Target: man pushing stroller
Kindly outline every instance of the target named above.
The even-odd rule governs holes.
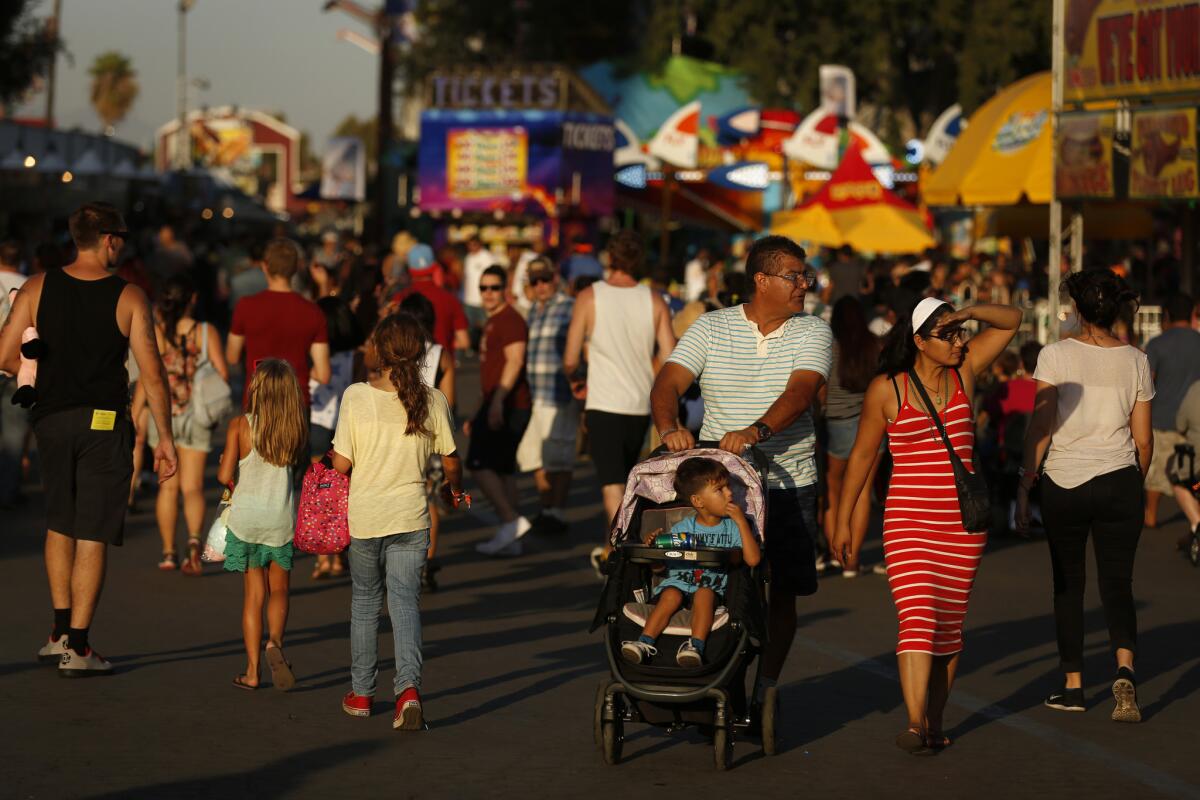
[[[762,559],[759,545],[741,508],[733,502],[729,472],[721,463],[709,458],[696,457],[686,460],[678,467],[674,482],[677,499],[689,501],[696,513],[673,525],[670,532],[672,542],[678,542],[681,549],[707,548],[736,550],[732,563],[742,561],[752,568]],[[638,640],[622,642],[621,655],[627,661],[636,665],[657,654],[655,643],[675,613],[687,605],[691,606],[691,635],[678,649],[675,662],[681,667],[694,668],[702,665],[706,641],[713,625],[718,599],[725,594],[728,576],[724,569],[670,567],[654,591],[657,602]],[[662,529],[658,529],[646,535],[646,546],[653,546]]]

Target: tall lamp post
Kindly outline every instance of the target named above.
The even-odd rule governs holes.
[[[175,157],[176,169],[183,170],[190,166],[190,137],[186,119],[187,107],[186,40],[186,19],[188,11],[193,7],[195,0],[179,0],[178,9],[178,52],[177,75],[177,101],[178,129],[176,134]]]

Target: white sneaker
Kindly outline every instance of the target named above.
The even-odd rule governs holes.
[[[657,648],[647,643],[635,640],[622,642],[621,653],[623,659],[628,662],[634,664],[640,664],[657,654]]]
[[[515,538],[519,539],[522,537],[532,529],[532,523],[524,516],[520,516],[514,521],[515,527]]]
[[[39,661],[49,663],[51,662],[56,663],[60,662],[62,657],[67,651],[67,645],[68,637],[65,633],[57,639],[49,638],[47,642],[38,652],[37,657]]]
[[[498,528],[496,533],[490,540],[476,544],[476,550],[481,553],[488,554],[493,554],[501,549],[510,545],[516,541],[516,521],[502,524]]]
[[[58,675],[62,678],[80,678],[112,675],[112,664],[90,648],[83,655],[68,648],[61,657],[58,668]]]
[[[858,569],[843,569],[841,573],[842,577],[847,579],[854,578],[858,577],[860,573]]]
[[[703,665],[703,660],[701,654],[692,643],[689,638],[682,643],[677,652],[676,658],[676,662],[680,667],[689,668],[697,668]]]
[[[871,572],[876,575],[887,576],[887,568],[885,562],[880,562],[872,566]]]

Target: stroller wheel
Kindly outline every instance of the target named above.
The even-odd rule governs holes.
[[[779,704],[777,687],[772,686],[766,689],[761,710],[762,749],[765,755],[774,756],[777,752],[777,724]]]
[[[602,722],[602,749],[604,762],[608,765],[615,765],[620,762],[623,742],[623,723],[619,716],[615,720]]]
[[[733,743],[730,729],[726,727],[717,727],[713,733],[714,761],[716,769],[720,771],[726,771],[732,762],[733,752]]]
[[[597,688],[594,706],[593,740],[597,748],[601,748],[603,741],[603,712],[608,683],[602,681]]]

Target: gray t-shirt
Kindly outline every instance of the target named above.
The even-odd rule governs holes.
[[[1174,430],[1177,413],[1184,396],[1193,383],[1200,379],[1200,333],[1190,328],[1170,328],[1149,342],[1146,347],[1146,352],[1154,379],[1156,395],[1152,405],[1152,427],[1161,430]]]
[[[840,380],[840,362],[841,354],[840,347],[835,339],[832,350],[833,356],[829,377],[825,411],[827,419],[851,419],[861,415],[865,392],[852,392],[843,387]]]

